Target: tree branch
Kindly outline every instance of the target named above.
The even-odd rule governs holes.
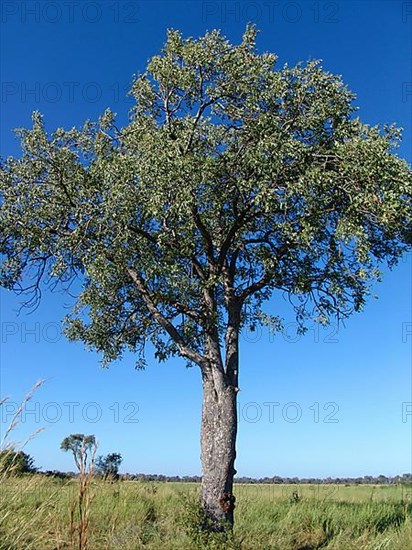
[[[127,272],[135,284],[141,295],[149,311],[155,319],[169,335],[176,344],[181,355],[182,356],[197,364],[202,368],[206,367],[208,363],[207,359],[193,350],[187,347],[182,337],[170,320],[163,316],[156,306],[150,294],[143,281],[139,276],[136,271],[131,268],[127,268]]]
[[[214,252],[214,247],[212,239],[208,231],[202,221],[195,202],[194,201],[191,208],[194,222],[196,226],[200,232],[206,244],[207,254],[208,260],[214,267],[215,263]]]
[[[146,231],[138,227],[129,225],[128,228],[129,229],[133,232],[143,237],[154,244],[157,244],[157,240],[153,235]]]
[[[253,283],[248,287],[245,289],[240,293],[239,298],[241,302],[242,303],[251,295],[260,290],[261,290],[269,284],[271,280],[271,275],[267,272],[266,272],[263,277],[259,280]]]

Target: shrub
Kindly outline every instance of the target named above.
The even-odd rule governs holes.
[[[21,475],[27,473],[33,473],[38,470],[34,467],[34,459],[29,455],[21,450],[17,451],[13,448],[0,451],[0,471],[2,474],[13,475]]]

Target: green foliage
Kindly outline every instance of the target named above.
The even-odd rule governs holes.
[[[13,475],[21,475],[27,473],[33,473],[37,470],[34,464],[34,459],[28,454],[21,450],[17,451],[11,448],[0,451],[0,474]]]
[[[372,281],[379,279],[381,263],[394,264],[411,242],[410,198],[412,177],[410,167],[393,152],[401,136],[396,126],[370,127],[355,116],[354,97],[339,77],[324,70],[319,61],[277,68],[275,55],[256,51],[256,29],[248,27],[239,46],[230,44],[217,30],[195,40],[170,30],[162,52],[150,60],[146,72],[135,79],[131,92],[136,101],[129,124],[118,130],[113,113],[108,109],[97,123],[87,122],[82,129],[58,129],[49,135],[39,113],[33,114],[33,128],[19,130],[24,155],[20,159],[8,158],[1,165],[0,251],[5,259],[1,269],[1,284],[18,292],[31,292],[26,305],[36,304],[42,284],[69,286],[77,278],[83,288],[72,313],[66,319],[66,334],[103,353],[105,363],[119,357],[125,349],[139,352],[138,366],[144,366],[144,345],[150,338],[161,361],[176,353],[200,365],[205,358],[207,338],[221,339],[232,307],[241,310],[235,328],[264,321],[275,330],[281,329],[281,319],[263,313],[262,304],[277,290],[289,296],[302,332],[309,318],[325,324],[363,309]]]

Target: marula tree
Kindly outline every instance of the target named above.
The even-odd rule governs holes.
[[[268,298],[281,292],[288,296],[302,331],[309,319],[325,324],[362,309],[372,282],[380,277],[379,264],[395,264],[410,242],[410,196],[412,176],[408,164],[393,153],[401,134],[393,125],[382,129],[364,124],[354,115],[353,96],[339,77],[325,71],[317,61],[277,69],[275,55],[256,51],[254,28],[248,27],[239,45],[232,45],[216,30],[198,39],[184,39],[178,31],[169,31],[165,48],[150,60],[146,72],[135,79],[131,92],[136,100],[128,125],[117,129],[114,114],[108,109],[97,123],[87,122],[82,129],[58,130],[48,135],[40,115],[35,112],[33,128],[19,130],[23,151],[21,159],[9,158],[1,166],[1,250],[4,260],[0,280],[6,288],[31,293],[25,303],[35,304],[43,284],[68,286],[76,278],[83,286],[72,313],[66,319],[67,336],[101,352],[106,363],[118,358],[125,349],[137,352],[138,365],[143,367],[145,342],[151,341],[159,361],[176,354],[199,367],[203,385],[201,444],[202,475],[201,502],[206,513],[218,526],[233,519],[233,484],[237,425],[236,410],[239,368],[239,333],[246,325],[268,324],[275,330],[281,329],[281,318],[262,309]]]

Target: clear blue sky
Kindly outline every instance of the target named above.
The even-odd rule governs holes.
[[[199,36],[209,29],[221,28],[232,41],[239,41],[247,21],[255,21],[260,29],[258,48],[277,52],[280,64],[321,58],[326,69],[340,74],[356,94],[360,118],[369,123],[396,122],[406,129],[400,154],[411,161],[411,117],[412,95],[411,51],[412,2],[395,1],[357,2],[234,2],[116,1],[102,2],[3,2],[1,6],[1,155],[19,154],[19,147],[11,128],[30,125],[31,112],[36,109],[44,113],[48,128],[80,126],[86,118],[95,119],[109,106],[118,113],[120,122],[125,122],[131,102],[124,96],[134,74],[144,70],[147,59],[162,48],[167,27],[179,28],[185,35]],[[326,476],[393,475],[411,471],[411,400],[411,294],[410,281],[412,262],[409,255],[375,288],[380,298],[369,302],[364,313],[351,318],[337,335],[332,328],[315,330],[294,342],[293,325],[272,341],[267,333],[242,336],[239,406],[240,415],[237,468],[240,475]],[[97,355],[84,350],[82,344],[68,344],[59,334],[59,320],[65,315],[65,296],[46,294],[38,311],[17,316],[18,298],[1,291],[1,393],[17,403],[38,378],[48,380],[29,404],[31,411],[16,435],[22,438],[41,426],[46,429],[26,446],[38,465],[46,469],[74,469],[70,457],[58,450],[61,439],[73,432],[94,433],[100,441],[100,453],[116,451],[124,455],[123,471],[174,474],[199,474],[201,389],[198,369],[186,369],[179,358],[160,365],[151,357],[145,372],[135,371],[132,355],[102,371]],[[287,306],[276,299],[272,308],[287,316]],[[4,422],[13,407],[2,411]]]

